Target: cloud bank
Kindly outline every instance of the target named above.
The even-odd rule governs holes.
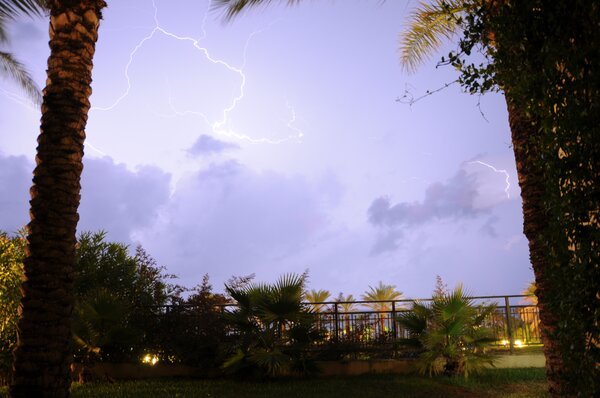
[[[133,232],[154,223],[158,208],[168,200],[170,176],[156,167],[143,167],[135,171],[131,171],[121,164],[115,164],[111,158],[96,159],[87,157],[84,162],[81,184],[81,201],[79,209],[80,219],[77,231],[93,230],[106,230],[110,239],[129,243]],[[34,166],[32,162],[23,156],[0,156],[0,229],[10,232],[14,232],[26,225],[29,221],[29,194]]]
[[[161,209],[160,220],[150,229],[138,236],[145,246],[173,271],[184,278],[199,281],[203,273],[208,273],[218,281],[223,281],[234,274],[246,274],[268,270],[269,274],[277,274],[285,272],[282,264],[316,241],[319,235],[329,222],[323,194],[310,182],[301,177],[288,176],[272,171],[258,172],[243,166],[234,160],[214,164],[181,181],[168,204]],[[303,271],[310,264],[299,264],[299,271]]]
[[[390,198],[385,196],[377,198],[372,202],[367,211],[369,223],[378,229],[379,235],[371,251],[371,255],[378,255],[385,252],[396,250],[400,245],[403,237],[407,231],[436,221],[466,219],[472,219],[482,214],[489,213],[490,209],[477,204],[479,193],[476,175],[468,173],[465,169],[460,169],[456,174],[444,183],[436,182],[429,185],[426,189],[424,199],[419,202],[401,202],[393,205]],[[493,234],[490,222],[486,229],[487,234]]]
[[[197,156],[220,153],[226,150],[233,149],[237,149],[241,148],[237,144],[223,141],[213,138],[212,136],[203,134],[204,135],[200,135],[193,145],[187,150],[188,154],[193,156]]]

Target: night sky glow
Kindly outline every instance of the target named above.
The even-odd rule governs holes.
[[[194,287],[206,272],[218,292],[229,276],[255,273],[258,280],[271,281],[283,273],[310,271],[310,287],[357,296],[380,281],[394,285],[408,297],[425,297],[432,292],[437,274],[450,286],[462,281],[472,294],[519,294],[533,278],[522,228],[521,204],[504,100],[502,95],[468,96],[455,84],[410,104],[397,98],[417,98],[457,79],[451,67],[436,67],[436,56],[411,76],[403,72],[398,62],[398,37],[413,3],[405,1],[371,2],[306,2],[294,7],[271,7],[246,14],[228,24],[203,0],[130,0],[110,2],[104,14],[94,65],[92,104],[88,124],[79,231],[106,229],[109,239],[141,245],[185,285]],[[28,222],[28,199],[40,114],[9,81],[0,80],[0,229],[13,232]],[[48,50],[47,20],[25,20],[12,24],[12,49],[43,87]],[[440,54],[449,52],[451,43]]]

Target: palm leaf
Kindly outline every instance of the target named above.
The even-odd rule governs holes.
[[[288,370],[291,364],[291,357],[285,354],[278,349],[269,350],[257,349],[251,352],[248,356],[248,360],[266,371],[266,374],[270,376],[275,376],[283,373]]]
[[[409,72],[414,72],[420,64],[430,57],[441,45],[444,39],[448,39],[452,37],[458,27],[458,16],[467,10],[464,0],[435,0],[430,4],[423,2],[412,12],[409,21],[408,29],[404,32],[400,34],[400,46],[399,48],[401,65]]]
[[[4,74],[14,79],[36,104],[41,104],[42,96],[40,91],[33,79],[21,63],[14,58],[11,53],[0,51],[0,74]]]
[[[0,18],[5,19],[14,19],[23,16],[35,17],[44,15],[47,7],[47,0],[0,0]]]
[[[262,6],[266,6],[274,2],[272,0],[215,0],[212,6],[216,9],[225,9],[225,19],[229,21],[246,9],[251,7]],[[279,0],[280,3],[286,1],[290,6],[301,1],[302,0]]]

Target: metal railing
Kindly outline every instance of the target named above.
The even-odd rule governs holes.
[[[401,339],[410,338],[409,332],[398,321],[398,316],[404,313],[411,312],[412,301],[426,302],[432,299],[414,300],[367,301],[306,303],[317,313],[317,323],[326,333],[326,341],[334,343],[351,343],[355,346],[366,348],[384,347]],[[524,346],[541,344],[539,324],[539,314],[537,306],[526,301],[529,296],[519,295],[509,295],[505,296],[489,296],[469,297],[477,304],[489,305],[494,304],[496,307],[493,313],[483,322],[493,332],[494,344],[497,348],[505,347],[511,350]]]
[[[315,344],[315,348],[322,346],[337,347],[354,351],[388,349],[402,339],[410,338],[409,332],[398,321],[398,316],[411,311],[413,301],[424,302],[431,301],[431,299],[418,299],[416,300],[360,301],[345,302],[337,301],[306,303],[315,313],[317,326],[325,333],[325,340]],[[492,332],[494,341],[492,346],[513,350],[521,347],[541,344],[538,307],[526,301],[531,296],[517,295],[507,295],[505,296],[487,296],[469,297],[475,305],[496,305],[495,311],[483,322]],[[159,312],[163,314],[180,311],[185,307],[184,315],[193,316],[195,306],[161,306]],[[235,307],[234,303],[219,306],[220,311]]]

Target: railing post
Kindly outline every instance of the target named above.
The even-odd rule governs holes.
[[[392,333],[393,339],[396,339],[397,337],[396,315],[395,301],[392,301],[392,315],[391,319],[392,325]]]
[[[509,346],[511,354],[514,353],[514,340],[512,328],[512,324],[510,306],[509,297],[506,296],[504,297],[505,301],[505,311],[506,317],[507,333],[509,342]]]
[[[339,340],[339,317],[338,308],[338,304],[337,301],[334,305],[334,329],[335,333],[334,337],[334,341],[336,344]]]

